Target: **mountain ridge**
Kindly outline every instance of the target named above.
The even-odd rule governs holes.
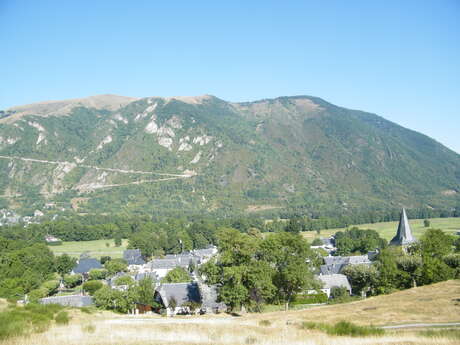
[[[248,102],[228,102],[211,95],[191,96],[128,98],[123,96],[109,95],[116,102],[93,102],[103,96],[92,96],[93,103],[77,99],[63,105],[66,117],[52,115],[55,109],[47,114],[16,113],[0,119],[0,156],[28,158],[58,162],[53,166],[5,158],[0,160],[0,195],[29,195],[29,201],[0,199],[0,205],[29,209],[49,204],[54,200],[70,204],[70,199],[90,196],[91,200],[81,207],[88,212],[113,212],[115,207],[124,208],[129,212],[162,213],[180,209],[190,212],[242,212],[246,210],[293,209],[311,213],[322,209],[346,213],[360,208],[379,209],[405,207],[455,207],[459,202],[460,180],[460,155],[431,138],[365,111],[342,108],[317,97],[303,95],[279,97]],[[154,171],[191,177],[159,181],[142,179],[135,173],[123,173],[115,170],[138,171]]]

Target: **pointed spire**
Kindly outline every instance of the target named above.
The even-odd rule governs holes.
[[[397,232],[394,238],[390,241],[390,245],[398,245],[402,246],[410,244],[416,241],[417,240],[413,237],[409,222],[407,216],[405,209],[403,208],[401,213],[400,220]]]

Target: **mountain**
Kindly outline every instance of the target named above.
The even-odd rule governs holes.
[[[343,214],[360,210],[381,210],[404,207],[450,208],[460,204],[460,156],[427,136],[402,127],[374,114],[338,107],[319,98],[307,96],[283,97],[243,103],[230,103],[213,96],[132,98],[112,95],[103,95],[74,100],[46,102],[11,108],[0,113],[0,208],[9,208],[31,213],[35,209],[72,208],[81,213],[115,213],[178,214],[212,212],[224,214],[291,209],[301,209],[307,213],[324,212]]]

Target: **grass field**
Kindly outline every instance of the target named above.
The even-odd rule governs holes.
[[[65,253],[71,256],[75,257],[79,257],[81,253],[85,252],[89,253],[91,257],[99,258],[102,256],[110,256],[113,258],[121,258],[125,249],[126,249],[128,244],[128,240],[122,240],[122,246],[118,247],[115,247],[114,240],[96,240],[94,241],[75,241],[63,242],[63,244],[58,246],[49,246],[55,255],[60,255]],[[109,245],[107,248],[107,242]]]
[[[398,225],[398,222],[383,222],[381,223],[361,224],[355,226],[361,229],[372,229],[379,232],[380,236],[390,241],[396,233]],[[429,220],[431,224],[429,227],[443,230],[447,233],[455,234],[458,231],[460,231],[460,218],[434,218]],[[346,228],[342,228],[338,229],[322,229],[319,236],[315,231],[303,232],[304,237],[311,240],[317,237],[328,237],[334,234],[338,231],[342,231]],[[409,221],[414,235],[416,238],[420,238],[426,230],[423,223],[423,219],[415,219]]]
[[[153,345],[166,344],[189,345],[244,345],[248,344],[267,345],[390,345],[450,345],[459,344],[458,331],[442,332],[438,328],[422,337],[421,330],[404,330],[386,331],[384,336],[372,336],[364,338],[345,336],[330,336],[318,330],[303,329],[302,324],[306,321],[332,323],[338,320],[347,320],[362,325],[377,325],[431,322],[460,322],[460,281],[456,280],[399,292],[385,296],[380,296],[348,304],[315,307],[308,310],[257,314],[247,314],[241,317],[233,317],[226,314],[167,318],[156,316],[141,315],[137,316],[119,315],[107,312],[88,314],[75,310],[71,312],[72,318],[68,326],[55,325],[47,331],[30,337],[14,338],[4,341],[2,345],[130,345]]]

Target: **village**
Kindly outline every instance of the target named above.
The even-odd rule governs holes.
[[[178,254],[168,254],[163,257],[145,261],[139,249],[128,249],[123,252],[123,259],[126,263],[127,269],[108,276],[103,280],[104,284],[112,289],[120,291],[127,291],[131,282],[136,284],[145,279],[150,279],[152,283],[152,299],[155,305],[145,303],[135,302],[135,307],[129,310],[129,314],[140,314],[163,313],[168,316],[173,316],[179,314],[208,314],[226,312],[228,307],[218,299],[218,293],[219,285],[206,285],[206,277],[200,274],[198,268],[213,259],[218,259],[219,253],[217,246],[210,246],[202,249],[196,249]],[[328,238],[322,238],[320,245],[311,246],[312,249],[319,249],[327,253],[318,271],[314,272],[314,278],[320,283],[320,288],[304,291],[310,295],[321,293],[330,298],[332,289],[343,289],[351,296],[354,292],[349,280],[343,271],[347,266],[360,265],[371,266],[378,255],[378,250],[370,251],[364,255],[340,256],[336,255],[335,238],[332,236]],[[86,307],[94,304],[93,297],[81,288],[79,294],[67,294],[62,280],[56,295],[39,299],[41,304],[57,304],[74,307]],[[71,271],[70,275],[81,275],[83,283],[89,280],[93,273],[104,268],[101,262],[97,259],[82,255]],[[395,237],[390,241],[390,245],[404,247],[416,242],[411,230],[406,212],[403,208]],[[170,283],[164,282],[164,278],[172,271],[179,269],[188,273],[190,282]],[[59,242],[58,238],[49,235],[46,242]]]

